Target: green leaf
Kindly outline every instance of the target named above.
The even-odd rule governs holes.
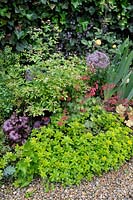
[[[89,21],[85,21],[81,22],[81,24],[84,32],[85,30],[86,32],[87,26],[88,28]]]
[[[88,41],[86,39],[82,39],[81,42],[83,44],[87,46],[88,45]]]
[[[74,7],[75,9],[80,5],[82,5],[82,2],[78,0],[72,0],[71,3]]]
[[[0,16],[10,18],[11,14],[12,13],[8,12],[8,8],[0,8]]]
[[[18,41],[21,37],[22,39],[25,34],[25,32],[23,31],[19,31],[17,30],[14,32],[17,37]]]
[[[37,19],[37,15],[34,13],[30,13],[32,14],[26,14],[27,19],[29,20],[33,20]]]
[[[104,91],[105,97],[108,98],[116,92],[123,98],[129,96],[129,94],[132,88],[131,88],[132,83],[127,83],[127,79],[129,78],[132,73],[130,69],[131,63],[132,65],[133,55],[133,51],[130,51],[130,45],[131,43],[128,38],[124,41],[124,43],[120,45],[115,58],[112,65],[108,68],[107,75],[108,73],[108,77],[107,79],[108,83],[112,83],[115,84],[115,88],[110,90],[111,91]],[[131,94],[130,97],[131,99]]]
[[[94,14],[96,9],[94,7],[90,6],[89,8],[89,12],[92,16]]]
[[[133,98],[133,87],[132,89],[127,97],[128,100],[129,98],[129,100]]]
[[[26,46],[25,44],[17,42],[16,47],[17,51],[23,51]]]
[[[41,0],[41,3],[45,5],[46,5],[47,0]]]

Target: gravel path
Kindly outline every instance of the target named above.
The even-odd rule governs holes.
[[[34,182],[27,187],[26,188],[18,189],[13,188],[10,184],[2,185],[0,188],[0,200],[54,200],[133,200],[133,157],[130,161],[125,164],[117,171],[112,171],[108,173],[107,173],[100,177],[96,177],[90,182],[84,182],[78,186],[69,187],[65,188],[65,189],[58,185],[56,187],[54,190],[46,193],[44,190],[43,185],[42,185],[40,180],[34,180]]]

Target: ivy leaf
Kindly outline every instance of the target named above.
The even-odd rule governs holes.
[[[20,31],[16,30],[15,32],[15,36],[16,35],[18,40],[24,36],[25,34],[25,32],[24,31]]]
[[[16,47],[17,51],[23,51],[27,46],[27,42],[25,40],[21,42],[17,42]]]
[[[26,16],[28,20],[32,20],[37,19],[37,15],[34,13],[30,13],[32,14],[26,14]]]
[[[41,0],[41,3],[45,5],[47,1],[48,0]]]
[[[75,9],[80,5],[82,5],[82,3],[78,0],[74,0],[71,2]]]
[[[56,5],[54,4],[49,4],[49,6],[51,9],[52,11],[54,9]]]
[[[92,6],[90,6],[89,11],[89,12],[92,16],[95,12],[95,8]]]

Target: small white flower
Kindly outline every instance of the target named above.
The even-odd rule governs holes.
[[[130,79],[128,78],[126,81],[126,83],[129,83]]]
[[[113,46],[112,44],[112,48],[116,49],[115,48],[117,47],[115,43]]]

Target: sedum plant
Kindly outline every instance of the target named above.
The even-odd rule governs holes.
[[[12,176],[15,172],[15,170],[14,166],[9,166],[11,165],[7,166],[4,170],[3,176],[4,175],[6,177]]]

